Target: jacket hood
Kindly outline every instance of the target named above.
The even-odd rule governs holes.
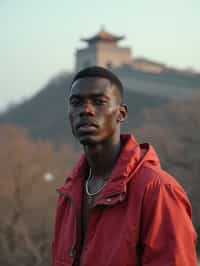
[[[123,146],[122,150],[117,161],[116,162],[110,177],[107,184],[97,198],[101,201],[101,199],[106,198],[112,195],[126,193],[127,183],[134,177],[136,173],[144,163],[148,163],[155,166],[160,166],[160,162],[158,157],[153,147],[149,143],[138,144],[133,135],[129,134],[121,134],[121,142]],[[72,171],[63,187],[57,190],[60,192],[65,192],[67,191],[71,194],[76,194],[75,189],[77,192],[78,186],[81,190],[84,184],[84,180],[88,170],[88,165],[87,160],[85,155],[83,155],[76,166]]]

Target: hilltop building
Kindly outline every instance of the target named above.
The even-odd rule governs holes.
[[[120,68],[127,67],[137,70],[145,72],[156,73],[160,73],[164,71],[166,67],[165,65],[156,62],[145,58],[134,58],[130,47],[122,47],[118,45],[119,41],[123,40],[125,36],[118,36],[113,34],[103,29],[93,36],[89,38],[82,38],[81,40],[87,43],[86,48],[76,50],[76,72],[86,67],[97,65],[108,68]]]
[[[117,74],[122,81],[126,89],[137,92],[152,95],[167,96],[168,98],[173,97],[184,97],[191,93],[192,90],[196,91],[199,87],[199,83],[200,75],[193,72],[183,71],[178,69],[169,67],[167,65],[142,57],[134,57],[130,47],[124,47],[119,45],[119,42],[124,39],[124,36],[115,35],[103,29],[91,37],[80,39],[86,43],[86,47],[76,51],[76,72],[86,67],[97,65],[108,68],[111,68],[113,72]],[[186,84],[190,84],[190,90]]]
[[[124,65],[132,65],[132,58],[131,49],[128,47],[119,47],[118,42],[124,39],[124,36],[120,36],[114,35],[103,29],[95,35],[89,38],[80,39],[88,44],[86,48],[77,50],[76,55],[76,69],[77,71],[83,68],[95,65],[98,65],[104,67],[113,68],[118,67]]]

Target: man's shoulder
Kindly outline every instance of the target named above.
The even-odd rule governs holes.
[[[183,202],[189,211],[190,213],[190,204],[187,193],[178,181],[171,175],[160,167],[144,164],[136,174],[131,180],[129,190],[130,194],[129,195],[131,199],[136,199],[143,202],[144,199],[147,199],[144,201],[147,206],[153,201],[154,202],[162,198],[167,198],[176,199],[177,203],[179,201]]]
[[[137,182],[132,182],[144,187],[144,189],[149,186],[155,186],[159,187],[164,186],[169,186],[179,190],[185,191],[181,185],[176,179],[176,178],[169,173],[165,171],[165,170],[158,166],[155,166],[149,163],[145,163],[139,170],[136,175],[135,180]]]

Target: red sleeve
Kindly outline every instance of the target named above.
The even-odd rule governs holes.
[[[153,182],[152,184],[148,185],[144,197],[143,214],[142,237],[142,241],[144,246],[144,250],[142,258],[142,266],[197,266],[196,245],[196,240],[197,236],[191,220],[191,207],[188,199],[181,187],[176,186],[169,184],[160,184],[160,182]]]

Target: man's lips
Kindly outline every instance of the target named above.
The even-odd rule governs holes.
[[[85,129],[85,130],[90,129],[96,129],[98,127],[97,124],[89,122],[81,122],[83,123],[79,123],[76,127],[77,130],[82,129],[82,130]]]

